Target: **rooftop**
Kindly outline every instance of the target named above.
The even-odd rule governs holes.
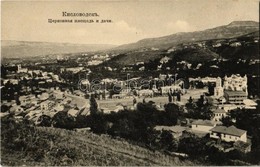
[[[247,96],[246,92],[242,91],[227,91],[226,89],[225,93],[229,96]]]
[[[246,133],[246,131],[241,129],[239,129],[234,126],[228,126],[230,127],[222,126],[217,126],[213,128],[209,131],[216,132],[226,134],[227,134],[240,137],[241,136],[245,133]]]
[[[215,126],[215,123],[213,121],[207,120],[203,120],[199,119],[194,121],[190,124],[194,125],[198,125],[211,126]]]
[[[72,106],[75,105],[80,109],[85,108],[83,107],[88,107],[89,105],[89,100],[82,97],[71,95],[69,94],[65,95],[69,98],[71,98],[71,103],[70,103]]]
[[[212,113],[225,113],[227,112],[223,109],[217,109],[212,111],[214,112]]]
[[[243,102],[245,105],[252,106],[257,106],[257,103],[252,100],[248,99],[244,99]]]
[[[186,130],[186,127],[178,126],[157,126],[156,125],[155,130],[161,131],[163,130],[170,131],[176,133],[178,133]]]

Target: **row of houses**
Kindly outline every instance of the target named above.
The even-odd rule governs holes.
[[[187,128],[187,126],[182,126],[178,125],[174,126],[157,126],[156,125],[155,130],[162,131],[162,130],[169,131],[171,132],[174,138],[178,138],[182,135],[184,131],[187,131],[195,134],[199,136],[204,136],[209,133],[210,137],[211,138],[216,139],[220,139],[227,142],[233,142],[240,141],[247,142],[247,131],[240,129],[236,128],[235,126],[231,126],[227,127],[226,126],[222,126],[215,121],[206,120],[202,120],[198,119],[200,120],[192,120],[192,121]]]
[[[38,123],[40,117],[44,115],[48,116],[52,118],[56,113],[61,112],[67,112],[67,114],[73,117],[75,117],[78,115],[89,115],[90,105],[88,100],[82,97],[73,95],[69,93],[60,91],[61,90],[55,90],[51,91],[48,91],[37,96],[31,95],[19,96],[20,105],[15,102],[12,103],[3,101],[2,105],[10,105],[10,110],[9,114],[11,113],[15,115],[16,119],[17,118],[23,117],[20,115],[25,115],[24,118],[25,118],[32,121],[36,124]]]
[[[178,140],[184,136],[186,132],[194,134],[199,137],[203,137],[207,135],[208,135],[210,139],[214,140],[218,143],[220,141],[224,142],[232,144],[231,145],[231,149],[229,148],[230,150],[234,149],[238,144],[245,146],[242,148],[240,148],[241,151],[246,152],[250,152],[251,150],[251,144],[249,140],[248,141],[247,131],[237,128],[234,126],[230,126],[228,127],[217,124],[217,122],[208,120],[194,120],[188,125],[190,126],[182,126],[178,125],[174,126],[156,126],[154,129],[158,131],[168,131],[172,134],[173,138]]]

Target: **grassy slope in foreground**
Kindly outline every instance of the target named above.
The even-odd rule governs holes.
[[[2,165],[70,165],[77,166],[81,165],[88,166],[103,166],[101,165],[110,166],[125,165],[130,166],[143,165],[154,165],[158,166],[171,165],[175,166],[186,165],[196,165],[196,163],[187,160],[181,161],[179,158],[167,155],[156,151],[154,152],[144,148],[134,145],[132,145],[127,142],[123,140],[113,139],[107,135],[103,135],[99,136],[90,132],[78,132],[55,128],[51,128],[39,127],[37,129],[38,133],[38,137],[43,137],[47,135],[54,136],[54,139],[50,139],[50,146],[43,146],[46,153],[43,160],[39,161],[35,161],[30,158],[30,156],[26,155],[26,152],[17,152],[8,155],[9,151],[2,150]],[[55,152],[60,152],[58,154]]]

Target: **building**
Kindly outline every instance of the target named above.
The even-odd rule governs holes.
[[[173,136],[173,137],[177,139],[182,136],[183,132],[187,130],[187,129],[186,127],[178,126],[156,126],[154,129],[158,131],[169,131]]]
[[[246,98],[247,100],[247,92],[241,91],[224,91],[224,96],[227,102],[231,104],[244,104],[243,102]]]
[[[18,85],[19,81],[18,79],[4,79],[3,81],[3,85],[6,85],[8,83],[15,85]]]
[[[138,62],[134,65],[144,65],[144,62]]]
[[[136,90],[137,95],[140,97],[153,97],[154,95],[154,94],[153,90],[148,89],[144,89],[142,90]]]
[[[66,98],[65,97],[64,92],[62,92],[59,90],[56,90],[52,91],[52,93],[53,97],[57,100]]]
[[[41,111],[42,109],[43,111],[46,110],[50,110],[54,104],[54,102],[49,100],[47,100],[43,102],[40,104]]]
[[[92,60],[88,62],[88,65],[91,66],[100,64],[104,61],[98,60]]]
[[[85,68],[83,67],[72,67],[70,68],[61,68],[60,71],[62,73],[66,71],[74,73],[74,74],[79,72],[83,70]]]
[[[74,108],[77,107],[80,111],[81,116],[82,114],[83,112],[84,114],[85,115],[89,114],[89,109],[90,107],[89,100],[86,99],[82,97],[68,94],[66,94],[66,97],[69,99],[69,103],[70,107]]]
[[[236,47],[241,46],[241,43],[239,42],[233,42],[235,43],[231,43],[230,46],[232,47]]]
[[[225,76],[224,79],[223,85],[222,87],[222,82],[220,77],[217,78],[216,82],[216,86],[214,89],[214,95],[216,98],[220,98],[224,96],[226,100],[226,102],[233,104],[242,104],[244,99],[247,99],[248,94],[247,89],[247,76],[241,77],[239,74],[235,75],[234,74],[229,77]]]
[[[11,113],[17,115],[22,114],[20,113],[24,112],[24,110],[21,106],[15,105],[13,106],[9,109],[10,114]]]
[[[17,73],[27,73],[28,71],[28,69],[26,68],[21,68],[23,67],[19,64],[17,67]]]
[[[164,56],[164,57],[160,59],[160,63],[162,64],[166,63],[170,60],[172,59],[166,56]]]
[[[228,112],[232,110],[234,110],[240,107],[234,104],[223,104],[222,107],[226,112]]]
[[[198,119],[200,120],[196,120],[191,123],[191,130],[194,131],[198,131],[202,133],[210,133],[210,130],[216,126],[216,122],[208,120],[204,120]]]
[[[144,71],[145,70],[145,66],[143,66],[139,68],[139,71]]]
[[[244,105],[243,107],[246,109],[256,109],[257,105],[257,103],[252,100],[248,99],[244,99],[243,101]]]
[[[230,127],[222,126],[216,126],[209,131],[211,131],[210,136],[210,138],[219,139],[220,139],[227,142],[233,142],[240,141],[247,142],[247,131],[240,129],[239,129],[234,126],[228,126]]]
[[[207,84],[209,82],[218,82],[216,81],[220,78],[218,77],[219,78],[209,77],[203,77],[205,78],[201,78],[201,82],[204,82],[202,83]]]
[[[214,89],[214,96],[218,98],[223,96],[224,94],[224,88],[222,86],[222,81],[220,77],[219,76],[216,80],[216,87]]]
[[[32,103],[32,100],[36,98],[35,97],[34,95],[29,95],[27,96],[20,96],[19,98],[20,104],[21,106],[25,106]]]
[[[224,82],[223,86],[224,90],[237,91],[241,91],[246,92],[246,96],[248,95],[247,90],[247,76],[241,77],[239,74],[235,75],[234,74],[229,77],[225,76],[224,81]]]
[[[213,111],[213,116],[212,120],[217,121],[221,121],[221,119],[227,116],[226,114],[228,113],[223,109],[217,109]]]
[[[69,115],[73,117],[76,117],[78,115],[79,111],[77,108],[72,108],[66,113]]]

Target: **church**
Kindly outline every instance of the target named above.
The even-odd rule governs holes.
[[[216,82],[216,86],[214,89],[214,96],[219,99],[221,97],[225,97],[225,98],[228,103],[235,104],[243,104],[243,100],[247,99],[248,94],[247,87],[247,76],[242,77],[238,74],[234,75],[233,73],[230,77],[225,76],[224,78],[223,87],[222,85],[222,81],[220,77],[217,78]]]

